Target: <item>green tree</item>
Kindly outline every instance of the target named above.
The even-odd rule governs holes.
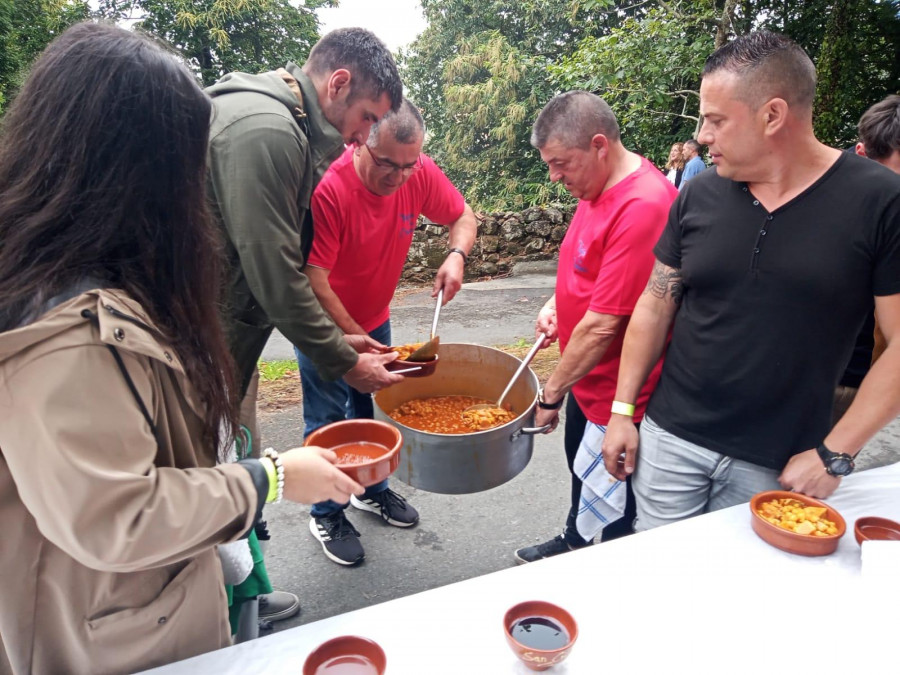
[[[530,127],[541,106],[556,92],[576,88],[588,89],[606,98],[620,119],[625,143],[661,165],[672,142],[696,135],[699,123],[699,75],[708,54],[732,38],[763,27],[783,33],[798,41],[817,65],[819,82],[815,121],[817,133],[824,142],[841,147],[854,141],[857,118],[869,105],[900,89],[900,0],[531,0],[509,2],[505,0],[421,0],[429,26],[401,58],[401,67],[413,100],[422,108],[429,127],[428,150],[476,205],[484,207],[522,206],[560,195],[548,182],[537,153],[528,145]]]
[[[613,109],[619,121],[624,144],[661,165],[666,161],[671,143],[693,137],[697,132],[699,121],[699,76],[706,58],[712,52],[723,25],[730,26],[733,17],[726,12],[729,6],[718,7],[712,1],[663,3],[648,10],[646,14],[629,18],[607,35],[583,39],[575,52],[550,69],[560,89],[586,89],[602,96]]]
[[[588,88],[605,97],[619,116],[627,143],[658,163],[664,163],[671,142],[695,135],[699,121],[699,75],[708,54],[736,35],[763,28],[789,35],[805,49],[818,68],[818,92],[815,114],[817,136],[824,142],[842,148],[854,141],[856,120],[869,105],[900,89],[900,61],[895,57],[900,47],[900,3],[896,0],[660,0],[643,15],[630,18],[605,36],[583,39],[577,51],[550,69],[561,88]]]
[[[618,13],[605,10],[613,6],[612,1],[530,0],[515,2],[507,0],[421,0],[429,26],[400,58],[400,65],[412,100],[421,108],[430,132],[426,150],[436,159],[473,204],[484,209],[499,209],[543,202],[562,193],[549,186],[539,155],[529,144],[530,129],[537,113],[555,91],[547,67],[573,50],[581,38],[604,31],[620,19]]]
[[[274,69],[291,60],[302,63],[319,36],[319,25],[314,9],[336,5],[335,0],[306,0],[302,6],[288,0],[100,0],[100,15],[114,19],[135,21],[140,28],[164,39],[182,54],[190,67],[197,73],[204,85],[211,84],[225,73],[235,71],[256,72]]]
[[[69,26],[90,16],[86,0],[0,0],[0,115],[2,113],[20,85],[31,63],[49,43]]]

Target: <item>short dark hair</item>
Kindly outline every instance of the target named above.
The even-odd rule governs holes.
[[[48,300],[88,280],[102,288],[120,289],[139,302],[182,360],[189,380],[205,404],[203,428],[209,448],[216,448],[236,431],[237,403],[233,364],[218,313],[222,279],[221,241],[206,208],[205,178],[211,102],[185,67],[150,40],[115,26],[85,22],[71,27],[49,45],[36,62],[4,119],[0,150],[0,332],[34,320]]]
[[[741,99],[754,109],[773,98],[782,98],[792,107],[807,109],[811,112],[815,97],[816,79],[815,67],[809,57],[797,43],[783,35],[763,30],[750,33],[737,38],[721,47],[708,57],[702,72],[703,77],[722,70],[736,74],[743,82]]]
[[[859,118],[858,133],[860,141],[864,144],[866,156],[877,161],[886,159],[900,149],[900,95],[891,95],[872,106]]]
[[[531,139],[532,146],[541,150],[550,140],[556,140],[569,148],[587,149],[593,137],[598,134],[602,134],[611,140],[619,140],[620,133],[615,114],[604,100],[595,94],[586,91],[574,90],[556,96],[546,104],[539,114],[534,124]]]
[[[351,81],[351,95],[352,101],[362,96],[376,100],[386,92],[391,102],[391,110],[398,110],[403,98],[402,83],[393,57],[383,42],[371,32],[362,28],[341,28],[328,33],[314,45],[303,68],[308,74],[323,76],[342,68],[348,70],[355,82]]]
[[[420,112],[408,99],[404,98],[399,110],[387,113],[381,120],[372,127],[367,143],[372,148],[377,147],[380,132],[390,132],[397,142],[403,144],[411,144],[424,137],[425,129],[424,121]]]
[[[683,146],[691,148],[699,154],[701,149],[701,144],[697,140],[693,139],[689,139],[683,143]]]

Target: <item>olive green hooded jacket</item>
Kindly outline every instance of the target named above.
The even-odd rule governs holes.
[[[358,357],[316,298],[302,269],[312,240],[310,201],[314,189],[331,162],[342,153],[345,145],[339,132],[324,118],[312,81],[292,62],[284,69],[255,75],[231,73],[206,90],[213,100],[214,109],[210,136],[208,185],[213,213],[226,233],[226,251],[230,265],[227,291],[226,324],[231,348],[241,375],[243,395],[267,340],[274,327],[311,359],[325,380],[337,380],[356,364]]]

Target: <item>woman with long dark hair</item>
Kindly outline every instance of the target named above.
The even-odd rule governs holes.
[[[267,500],[283,496],[298,501],[346,500],[363,489],[333,466],[334,454],[318,448],[297,449],[235,464],[215,465],[237,430],[234,371],[219,322],[220,244],[205,209],[204,178],[210,103],[183,65],[150,41],[118,28],[85,22],[66,31],[41,55],[4,120],[0,148],[0,527],[4,533],[0,557],[0,671],[47,673],[72,672],[130,672],[180,659],[230,644],[226,599],[215,545],[246,536]]]

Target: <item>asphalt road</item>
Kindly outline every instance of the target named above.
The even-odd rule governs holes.
[[[466,284],[453,300],[444,306],[439,317],[438,334],[443,342],[469,342],[487,345],[510,344],[521,338],[534,339],[534,323],[539,310],[554,291],[555,266],[547,265],[527,267],[525,273],[499,280]],[[406,344],[429,339],[434,314],[435,302],[429,288],[414,292],[404,292],[391,306],[393,344]],[[294,359],[291,343],[276,331],[270,339],[263,353],[262,359]]]
[[[417,526],[404,530],[384,524],[377,516],[348,508],[348,517],[361,533],[367,559],[357,567],[345,568],[329,561],[308,531],[308,506],[284,503],[267,507],[266,514],[273,537],[266,559],[273,586],[299,594],[304,609],[296,618],[276,624],[277,631],[283,629],[513,566],[513,551],[520,546],[543,542],[561,531],[568,505],[568,479],[560,429],[553,434],[536,436],[533,458],[527,468],[513,480],[489,491],[468,495],[443,495],[420,491],[392,479],[392,487],[417,507],[422,518]],[[517,269],[518,274],[506,279],[469,284],[442,311],[438,333],[444,342],[470,342],[487,345],[511,344],[522,338],[532,340],[536,314],[553,290],[555,269],[545,266]],[[428,338],[434,308],[429,289],[406,293],[392,305],[393,343],[400,344]],[[278,448],[289,448],[301,443],[302,413],[298,406],[259,417],[264,444]],[[900,461],[900,422],[896,421],[876,436],[863,452],[859,463],[862,468]],[[263,358],[293,358],[290,345],[279,335],[274,335]]]

